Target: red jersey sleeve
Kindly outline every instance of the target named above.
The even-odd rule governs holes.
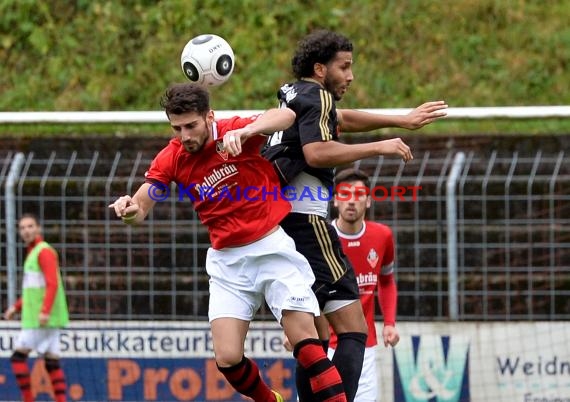
[[[386,227],[385,246],[385,250],[381,264],[381,269],[378,281],[378,299],[382,312],[384,321],[384,325],[395,325],[397,306],[397,289],[393,273],[395,254],[393,236],[392,230]]]
[[[393,273],[388,275],[380,275],[379,279],[378,294],[378,298],[381,309],[382,310],[384,325],[395,325],[397,304],[397,289]]]
[[[250,150],[255,153],[259,153],[261,149],[261,148],[265,143],[267,139],[268,138],[264,135],[257,135],[247,140],[249,141],[247,141],[244,145],[244,149],[246,152]]]
[[[38,261],[46,282],[46,289],[41,312],[45,314],[49,314],[51,310],[58,288],[58,258],[54,251],[49,248],[45,248],[38,254]]]
[[[395,250],[392,230],[387,227],[386,233],[386,237],[385,241],[386,243],[382,261],[381,264],[381,270],[380,274],[385,275],[389,274],[393,272],[393,268],[395,257]]]
[[[145,181],[151,183],[158,182],[168,186],[173,180],[174,164],[178,147],[176,145],[177,139],[172,139],[169,144],[169,145],[162,149],[153,160],[149,168],[145,173]]]
[[[238,116],[222,121],[218,121],[218,133],[219,137],[215,140],[222,140],[227,133],[229,131],[237,129],[242,128],[254,122],[262,114],[258,114],[250,117],[241,118],[243,117],[236,117]],[[259,153],[261,146],[265,144],[267,137],[261,133],[260,135],[256,135],[248,139],[245,143],[242,148],[244,152],[250,152]]]

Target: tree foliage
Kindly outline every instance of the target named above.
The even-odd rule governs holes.
[[[233,78],[221,87],[212,89],[216,109],[260,109],[275,105],[275,93],[280,84],[291,79],[290,58],[298,40],[314,28],[330,28],[346,34],[354,41],[355,80],[342,105],[349,107],[412,107],[426,100],[445,99],[451,106],[554,105],[570,103],[570,93],[567,89],[570,75],[570,0],[510,0],[365,0],[361,1],[295,0],[282,1],[258,0],[170,0],[166,1],[130,0],[78,0],[65,2],[53,0],[3,0],[0,4],[0,110],[157,110],[159,97],[169,83],[184,80],[179,61],[180,51],[190,38],[202,33],[215,33],[229,40],[237,57]]]

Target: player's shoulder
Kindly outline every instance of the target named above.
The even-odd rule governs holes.
[[[155,159],[158,158],[166,158],[171,157],[175,155],[183,149],[182,143],[178,137],[173,137],[168,143],[167,145],[160,150]]]
[[[372,221],[368,221],[367,219],[366,224],[366,234],[371,234],[385,236],[392,236],[392,229],[387,225],[378,222]]]
[[[226,132],[244,127],[256,120],[261,114],[259,114],[246,117],[235,116],[227,118],[222,119],[218,119],[215,121],[216,125],[216,129],[218,134],[218,138],[221,138]]]
[[[152,165],[156,168],[162,169],[171,166],[175,165],[182,156],[191,154],[184,152],[184,148],[179,138],[177,137],[173,137],[166,146],[161,149],[156,155],[153,160]]]
[[[329,92],[324,89],[320,84],[315,81],[309,80],[300,80],[295,82],[282,85],[279,91],[279,99],[290,105],[295,105],[310,104],[308,105],[320,104],[323,96],[331,96]]]
[[[44,240],[43,240],[36,245],[40,250],[40,253],[45,251],[49,253],[50,252],[58,253],[56,251],[56,250],[51,244]]]

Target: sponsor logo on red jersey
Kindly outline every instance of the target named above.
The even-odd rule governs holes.
[[[369,252],[367,258],[367,260],[370,266],[373,268],[375,267],[377,263],[379,258],[377,252],[372,248]]]

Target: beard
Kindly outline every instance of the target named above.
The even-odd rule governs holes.
[[[348,223],[353,224],[357,222],[363,218],[364,214],[365,213],[361,213],[357,210],[351,210],[349,211],[345,211],[342,213],[340,215],[344,221]]]
[[[200,152],[204,147],[209,137],[209,132],[205,131],[201,137],[190,139],[186,139],[185,141],[181,141],[183,146],[187,152],[194,154]]]
[[[187,141],[183,143],[183,145],[186,151],[193,154],[197,153],[203,149],[204,145],[204,141],[201,142],[197,141]]]
[[[342,94],[340,94],[336,91],[335,90],[335,85],[333,81],[327,77],[325,77],[324,82],[324,88],[332,94],[335,101],[340,101],[342,98]]]

